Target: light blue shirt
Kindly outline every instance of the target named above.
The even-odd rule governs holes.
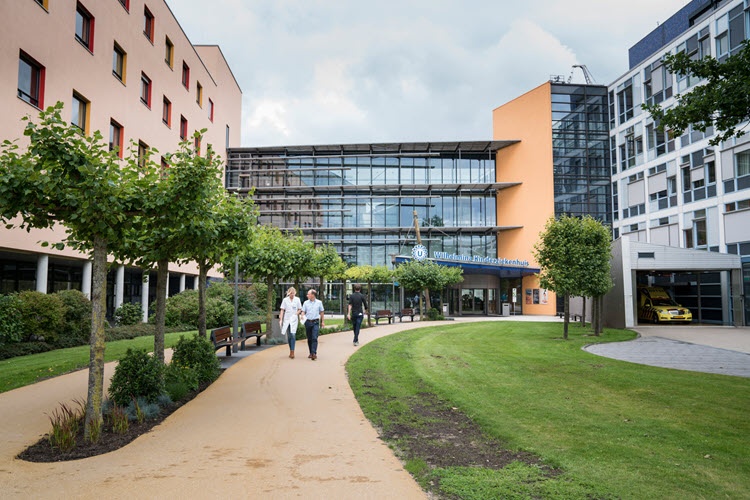
[[[315,299],[311,302],[308,298],[301,307],[305,315],[307,320],[319,320],[321,312],[324,312],[324,307],[322,301]]]

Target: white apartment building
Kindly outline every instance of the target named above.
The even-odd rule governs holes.
[[[610,140],[614,237],[632,242],[734,255],[741,257],[743,273],[731,274],[727,266],[710,264],[711,255],[687,266],[681,266],[679,257],[669,265],[676,266],[668,270],[657,262],[649,263],[655,252],[642,252],[644,260],[633,267],[633,289],[638,285],[658,285],[668,288],[678,301],[693,310],[694,321],[727,324],[746,322],[750,319],[748,304],[742,305],[743,297],[750,293],[750,135],[728,141],[714,147],[709,144],[714,131],[687,130],[680,138],[659,132],[649,114],[641,109],[643,103],[659,103],[666,108],[674,104],[676,95],[688,92],[700,82],[690,77],[670,74],[662,64],[663,54],[685,51],[692,59],[711,55],[721,61],[740,50],[742,41],[750,37],[750,0],[693,0],[630,49],[630,69],[610,85]]]

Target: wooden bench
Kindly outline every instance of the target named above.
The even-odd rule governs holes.
[[[389,310],[380,310],[375,313],[375,317],[376,325],[379,324],[379,320],[382,319],[387,319],[389,324],[391,323],[393,319],[393,315],[391,311]]]
[[[259,321],[243,323],[242,328],[236,338],[232,336],[232,327],[226,326],[211,330],[210,339],[214,346],[215,350],[226,348],[226,356],[230,357],[233,345],[240,344],[240,350],[245,350],[245,344],[248,339],[255,337],[257,346],[261,346],[261,336],[266,335],[261,330],[261,324]]]
[[[245,343],[249,338],[255,337],[257,346],[261,346],[261,337],[266,334],[261,331],[261,321],[254,321],[252,322],[246,322],[242,324],[242,326],[239,339],[241,343],[240,348],[241,350],[245,350]]]
[[[225,347],[226,349],[226,356],[231,356],[232,347],[234,343],[232,335],[232,330],[230,326],[225,326],[211,330],[210,339],[214,346],[215,350],[218,350]]]
[[[415,312],[413,308],[405,308],[400,311],[399,316],[400,323],[401,322],[403,321],[403,317],[405,316],[409,316],[412,322],[414,321]]]

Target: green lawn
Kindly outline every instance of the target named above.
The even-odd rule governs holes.
[[[633,339],[633,333],[607,329],[602,339],[582,335],[589,331],[572,326],[570,341],[560,340],[562,327],[559,323],[494,322],[424,328],[380,339],[361,348],[348,363],[349,380],[367,417],[385,432],[413,419],[407,401],[429,392],[466,414],[490,436],[501,441],[507,449],[530,451],[564,473],[544,478],[532,467],[517,464],[498,471],[478,468],[426,468],[418,455],[402,457],[420,482],[447,496],[462,498],[748,498],[750,489],[750,379],[656,368],[597,357],[580,349],[589,342]]]
[[[12,358],[0,361],[0,392],[4,392],[49,378],[80,369],[88,367],[90,354],[89,345],[71,348],[54,350],[49,352]],[[109,342],[106,344],[105,361],[112,361],[120,359],[125,353],[128,348],[147,349],[149,352],[153,351],[154,336],[146,336],[133,339]],[[169,333],[165,335],[165,344],[167,348],[174,346],[181,336],[188,336],[197,333],[196,331]]]

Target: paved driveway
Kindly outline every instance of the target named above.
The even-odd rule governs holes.
[[[599,344],[586,347],[587,352],[611,358],[641,364],[668,368],[746,377],[750,377],[750,328],[723,327],[696,325],[681,326],[676,325],[640,326],[634,329],[640,336],[634,341]]]

